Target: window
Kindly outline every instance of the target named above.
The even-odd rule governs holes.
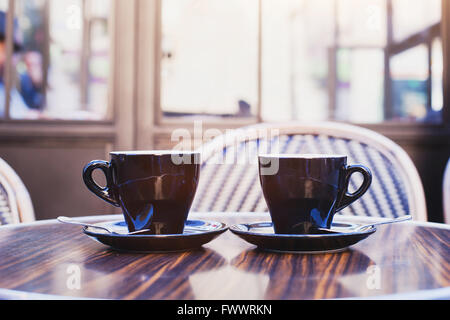
[[[258,101],[258,0],[162,0],[162,48],[161,75],[161,108],[166,116],[189,115],[200,114],[204,115],[239,116],[247,117],[255,115]]]
[[[440,28],[442,0],[288,0],[278,1],[264,0],[242,1],[198,0],[161,0],[161,45],[162,53],[160,81],[161,85],[160,110],[164,116],[256,116],[265,121],[304,120],[334,120],[361,123],[403,122],[410,123],[438,123],[442,121],[443,96],[443,60]]]
[[[6,56],[4,67],[0,77],[0,81],[5,90],[0,96],[0,116],[9,119],[51,119],[74,120],[102,120],[108,118],[109,112],[108,86],[110,69],[109,64],[110,41],[109,36],[109,20],[111,0],[25,0],[3,1],[4,5],[0,7],[6,21],[14,21],[3,30],[5,43],[13,44],[13,48]]]

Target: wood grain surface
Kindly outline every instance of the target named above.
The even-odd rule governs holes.
[[[115,251],[91,239],[82,233],[80,227],[62,224],[51,220],[25,225],[0,227],[0,298],[29,299],[46,297],[55,298],[146,299],[295,299],[402,297],[420,298],[424,294],[429,297],[450,298],[450,228],[435,224],[421,224],[409,222],[394,225],[380,226],[375,234],[345,251],[337,253],[315,254],[287,254],[263,252],[229,232],[197,250],[175,253],[133,254]],[[224,222],[228,224],[270,221],[269,217],[262,214],[224,214],[205,215],[191,214],[193,218]],[[89,222],[111,220],[111,216],[103,217],[84,218]],[[79,281],[73,282],[73,275],[79,275]]]

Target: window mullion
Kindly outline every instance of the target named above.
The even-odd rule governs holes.
[[[11,89],[13,88],[13,74],[12,65],[14,41],[14,26],[15,4],[15,0],[9,0],[8,3],[7,19],[6,24],[6,35],[5,39],[6,49],[6,57],[4,73],[5,97],[5,107],[4,118],[8,120],[10,116]]]
[[[450,5],[447,0],[442,0],[442,10],[441,27],[443,55],[443,62],[444,66],[443,71],[443,88],[444,104],[442,112],[442,119],[444,124],[450,125],[450,73],[448,70],[450,62],[450,24],[448,19],[450,18]]]
[[[384,113],[384,121],[391,119],[393,115],[392,87],[391,68],[392,47],[394,34],[393,33],[393,9],[392,0],[386,0],[386,17],[387,21],[386,46],[384,56]]]
[[[91,43],[90,39],[91,31],[91,14],[89,4],[86,0],[82,0],[82,5],[82,47],[80,59],[80,102],[82,110],[87,110],[88,100],[89,73],[89,62],[91,54],[91,49],[90,51]]]

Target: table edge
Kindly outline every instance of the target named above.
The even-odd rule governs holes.
[[[266,218],[270,219],[269,213],[265,212],[191,212],[187,218],[200,218],[204,219],[206,216],[211,217],[211,220],[223,218],[224,216],[233,218],[237,218],[241,217],[246,218],[252,217],[259,218]],[[337,215],[338,219],[344,221],[358,221],[372,223],[391,220],[390,218],[359,216],[355,216]],[[2,225],[0,226],[0,230],[11,229],[22,227],[37,226],[55,223],[55,222],[59,222],[55,219],[47,219],[26,223]],[[123,216],[120,214],[116,214],[112,215],[98,215],[77,217],[73,217],[74,220],[89,222],[101,220],[120,220]],[[440,229],[450,230],[450,224],[431,222],[415,221],[415,220],[402,222],[402,224],[413,224],[416,226],[428,227]]]
[[[332,300],[409,300],[450,300],[450,287],[443,288],[439,288],[426,290],[420,290],[412,292],[365,297],[354,297],[331,299]],[[32,293],[23,291],[8,289],[4,289],[0,288],[0,300],[110,300],[108,299],[91,298],[85,297],[66,296],[60,295],[62,296],[48,294],[36,293]],[[322,300],[331,300],[329,299],[319,299]]]
[[[378,296],[349,298],[335,299],[336,300],[450,300],[450,287],[446,287],[444,288],[439,288],[424,290],[419,290],[412,292],[392,294],[382,295]]]
[[[0,300],[18,300],[16,301],[23,300],[21,301],[30,300],[107,300],[105,299],[99,299],[83,297],[78,297],[58,295],[47,294],[22,291],[10,289],[6,289],[0,288]]]

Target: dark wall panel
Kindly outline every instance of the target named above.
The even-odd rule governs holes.
[[[422,181],[427,202],[428,220],[434,222],[443,222],[443,200],[442,195],[443,189],[443,177],[446,165],[450,157],[450,140],[448,144],[444,143],[435,144],[431,143],[427,144],[421,143],[417,144],[407,143],[399,143],[411,157],[418,171]]]
[[[82,167],[91,160],[98,159],[105,159],[106,145],[88,146],[79,146],[68,142],[66,146],[26,146],[10,144],[6,145],[0,145],[0,156],[12,166],[20,176],[28,189],[32,199],[37,220],[54,218],[60,215],[71,216],[82,216],[114,213],[112,207],[89,192],[82,181]],[[103,179],[99,178],[99,182]]]

